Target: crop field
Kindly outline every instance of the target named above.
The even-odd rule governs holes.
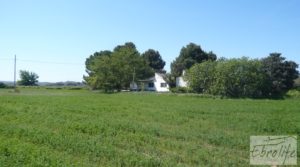
[[[273,100],[229,99],[207,98],[194,95],[159,94],[153,93],[128,93],[105,94],[83,90],[62,90],[30,89],[21,89],[20,93],[13,93],[6,89],[0,90],[0,166],[145,166],[249,166],[249,143],[251,135],[300,135],[300,99]],[[300,146],[298,141],[298,165],[300,158],[299,154]]]

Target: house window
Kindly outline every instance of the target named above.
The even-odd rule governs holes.
[[[161,83],[161,87],[167,87],[167,84],[165,83]]]
[[[154,84],[155,83],[152,82],[148,83],[148,87],[151,88],[155,87],[154,86]]]

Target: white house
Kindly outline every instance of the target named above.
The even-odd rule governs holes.
[[[165,74],[158,73],[154,73],[156,74],[152,77],[144,80],[139,80],[140,83],[139,86],[135,83],[132,83],[131,86],[131,90],[143,90],[148,91],[165,92],[169,92],[169,86],[164,78],[165,78]]]
[[[185,74],[185,70],[183,70],[182,75],[180,77],[176,77],[176,87],[187,87],[187,81],[184,80],[183,77]]]

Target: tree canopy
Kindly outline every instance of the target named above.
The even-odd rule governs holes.
[[[135,46],[132,42],[128,42],[123,45],[119,45],[115,47],[113,51],[103,51],[97,52],[90,56],[86,61],[86,70],[89,76],[84,76],[84,79],[87,83],[93,89],[102,89],[106,91],[119,90],[124,89],[128,89],[133,79],[138,80],[147,78],[153,75],[153,70],[148,66],[146,62],[137,50]]]
[[[247,58],[241,58],[239,59],[220,60],[215,62],[209,61],[199,64],[194,65],[188,72],[186,76],[189,82],[190,87],[196,92],[201,93],[207,93],[217,95],[227,96],[232,97],[262,97],[262,92],[264,80],[264,75],[261,71],[261,62],[258,60],[250,60]]]
[[[278,53],[272,53],[267,57],[260,59],[250,59],[245,57],[230,59],[221,58],[217,60],[217,56],[212,51],[208,52],[204,51],[198,44],[190,43],[181,49],[179,56],[171,63],[171,74],[167,74],[167,81],[171,88],[176,86],[176,77],[181,76],[184,69],[187,72],[184,78],[188,82],[189,90],[199,93],[204,93],[232,97],[250,97],[254,98],[261,97],[282,97],[283,94],[294,87],[299,87],[299,72],[297,71],[298,65],[292,61],[288,61]],[[149,49],[140,55],[133,42],[128,42],[124,44],[116,46],[113,51],[107,50],[96,52],[86,59],[86,71],[88,75],[83,77],[87,84],[93,89],[101,89],[108,91],[127,89],[130,87],[130,83],[136,81],[148,78],[153,76],[154,72],[162,72],[166,62],[162,58],[159,52],[153,49]]]
[[[217,95],[232,97],[251,97],[255,98],[260,97],[280,97],[290,89],[293,88],[294,80],[298,77],[297,64],[291,61],[285,61],[284,57],[277,53],[273,53],[267,57],[260,60],[244,58],[234,59],[220,59],[216,62],[208,61],[196,64],[191,68],[188,71],[186,75],[190,88],[197,93],[207,93]]]
[[[214,61],[218,58],[217,57],[212,51],[207,53],[208,52],[203,51],[200,45],[194,44],[195,43],[191,43],[184,47],[182,48],[179,55],[171,64],[171,71],[172,75],[176,76],[180,76],[182,73],[182,71],[188,69],[197,63],[201,63],[205,61],[210,60]]]
[[[0,88],[6,88],[7,86],[5,83],[1,82],[0,83]]]
[[[271,53],[269,56],[263,59],[262,60],[263,67],[262,67],[267,76],[267,83],[268,85],[265,90],[265,94],[269,96],[281,96],[281,94],[286,92],[294,86],[294,80],[298,78],[299,73],[297,70],[298,66],[295,62],[291,61],[286,61],[284,57],[282,57],[280,53]]]
[[[36,73],[27,71],[25,70],[20,70],[20,80],[18,82],[19,85],[28,86],[33,86],[37,85],[39,76]]]
[[[165,65],[165,61],[162,58],[159,52],[152,49],[150,49],[148,50],[142,54],[142,56],[145,60],[148,65],[155,71],[160,72],[162,71]]]

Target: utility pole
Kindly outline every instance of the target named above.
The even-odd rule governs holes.
[[[137,86],[136,88],[135,77],[135,66],[134,68],[132,78],[132,83],[129,85],[131,85],[130,88],[132,90],[136,91]]]
[[[14,61],[14,89],[16,92],[16,56],[15,54]]]
[[[132,81],[134,84],[135,80],[135,68],[134,66],[133,77],[133,81]]]

